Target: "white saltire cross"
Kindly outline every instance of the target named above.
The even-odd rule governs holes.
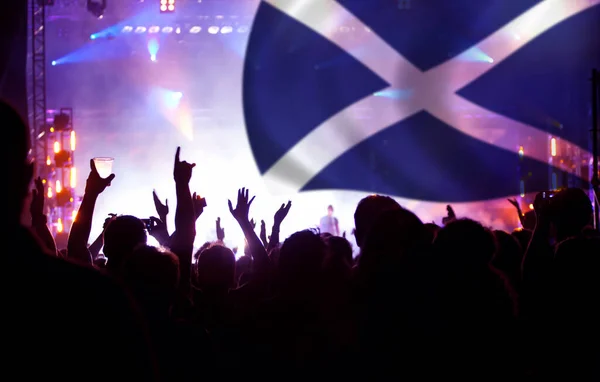
[[[425,72],[419,70],[375,33],[367,33],[366,49],[354,50],[350,42],[336,33],[342,25],[368,29],[359,19],[334,0],[264,0],[269,4],[321,35],[348,53],[388,83],[391,89],[405,89],[411,91],[411,95],[394,107],[381,107],[374,111],[374,118],[366,120],[354,118],[357,112],[370,104],[373,95],[367,96],[334,115],[317,127],[301,140],[273,165],[263,176],[267,187],[274,193],[294,194],[337,158],[361,142],[420,111],[426,111],[450,126],[476,139],[516,153],[520,149],[515,137],[527,137],[532,144],[524,149],[524,155],[544,162],[548,161],[548,143],[551,135],[536,128],[497,114],[502,130],[502,134],[494,134],[487,128],[482,128],[476,119],[463,118],[455,110],[468,110],[474,114],[492,114],[494,113],[457,95],[458,91],[481,76],[539,35],[568,18],[595,5],[600,4],[600,0],[546,0],[534,6],[471,48],[451,59]],[[494,62],[466,62],[459,57],[472,49],[479,49],[491,57]],[[586,150],[579,148],[583,155],[589,155]],[[561,139],[562,144],[576,145]]]

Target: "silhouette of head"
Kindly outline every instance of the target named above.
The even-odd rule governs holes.
[[[333,235],[327,232],[323,232],[322,234],[321,232],[321,237],[325,240],[326,240],[333,236]]]
[[[34,172],[34,164],[29,157],[29,153],[31,146],[29,129],[17,111],[10,105],[4,101],[0,101],[0,120],[4,126],[3,133],[5,142],[9,142],[0,151],[2,153],[3,175],[7,186],[3,187],[6,194],[3,213],[5,221],[12,227],[19,225],[24,203],[29,193],[29,188]]]
[[[421,254],[430,244],[428,232],[421,220],[412,212],[403,208],[397,208],[383,213],[371,228],[365,242],[359,264],[361,272],[395,271],[408,259],[412,259],[417,254]]]
[[[519,243],[521,248],[522,248],[523,253],[526,251],[529,244],[529,242],[532,236],[532,230],[524,229],[515,229],[511,234]]]
[[[235,286],[235,273],[236,263],[235,256],[230,249],[220,244],[214,244],[200,253],[197,264],[197,278],[196,282],[199,288],[203,290],[209,290],[226,291]]]
[[[124,281],[133,288],[138,297],[144,300],[144,303],[155,303],[160,305],[165,308],[171,305],[178,289],[180,278],[180,267],[178,257],[168,250],[146,245],[142,245],[134,250],[131,254],[124,259],[121,268],[121,275]]]
[[[365,239],[371,228],[383,213],[390,210],[401,208],[399,204],[393,199],[387,196],[377,195],[371,195],[362,199],[358,204],[354,215],[355,225],[355,235],[357,244],[361,249],[363,248]]]
[[[497,230],[493,232],[497,242],[497,250],[493,257],[492,264],[498,269],[508,276],[510,280],[515,280],[519,278],[520,274],[521,263],[523,258],[523,250],[517,239],[512,235],[503,231]]]
[[[252,262],[252,257],[250,256],[242,256],[236,261],[235,266],[235,276],[238,283],[239,284],[240,277],[244,274],[248,274],[251,272]]]
[[[334,211],[333,206],[331,205],[329,205],[327,209],[328,213],[328,216],[332,216]]]
[[[130,215],[122,215],[115,218],[109,222],[104,232],[104,255],[108,258],[107,265],[107,269],[114,271],[120,268],[125,258],[133,252],[138,247],[146,244],[147,240],[147,236],[144,223],[139,219]]]
[[[326,246],[324,241],[318,233],[311,230],[304,230],[293,234],[287,238],[281,247],[279,255],[279,271],[282,283],[288,284],[288,286],[294,286],[303,283],[309,283],[316,280],[321,271],[326,252]]]
[[[196,252],[194,255],[194,262],[198,262],[197,261],[201,253],[206,249],[212,246],[213,244],[213,242],[208,241],[210,242],[205,242]]]
[[[556,193],[551,202],[551,207],[553,222],[555,226],[558,240],[563,240],[567,238],[581,233],[584,227],[590,224],[592,220],[592,205],[589,197],[582,189],[576,188],[567,188]]]
[[[353,253],[351,244],[345,238],[341,237],[334,236],[330,236],[324,239],[329,249],[328,258],[328,264],[335,267],[342,266],[349,268],[352,268],[353,259],[352,255]]]
[[[426,230],[429,237],[429,242],[432,243],[436,236],[438,231],[442,228],[441,227],[434,223],[425,223],[424,226]]]
[[[462,269],[479,269],[488,265],[492,258],[496,250],[496,244],[494,235],[490,230],[482,226],[480,223],[470,219],[458,219],[449,223],[440,230],[437,234],[434,244],[438,258],[444,265]]]

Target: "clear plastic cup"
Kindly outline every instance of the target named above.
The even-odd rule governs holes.
[[[108,157],[94,157],[93,160],[99,175],[101,178],[105,178],[109,177],[112,173],[112,168],[114,160],[114,158]]]

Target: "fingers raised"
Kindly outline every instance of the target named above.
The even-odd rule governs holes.
[[[178,146],[176,150],[175,159],[175,163],[180,163],[180,155],[181,147]]]
[[[92,159],[90,159],[90,168],[92,172],[97,174],[98,173],[97,170],[95,163],[96,162]]]

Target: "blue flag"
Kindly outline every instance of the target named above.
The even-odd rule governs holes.
[[[258,168],[270,189],[288,192],[315,190],[351,190],[386,194],[416,200],[439,202],[465,202],[486,200],[568,186],[585,186],[585,173],[589,167],[590,137],[590,72],[600,66],[600,0],[496,0],[484,1],[462,0],[268,0],[259,5],[246,51],[243,91],[247,133]]]

